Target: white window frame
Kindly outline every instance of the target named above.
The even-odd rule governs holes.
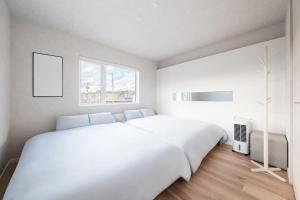
[[[89,58],[80,56],[79,59],[79,90],[78,88],[79,93],[78,97],[79,102],[79,106],[94,106],[113,105],[132,104],[139,104],[139,71],[135,68],[122,65],[104,61],[100,61],[96,59]],[[106,98],[106,66],[109,65],[120,68],[134,70],[135,72],[135,93],[136,91],[135,97],[135,101],[133,102],[120,102],[106,103],[105,96]],[[99,104],[95,104],[81,103],[81,61],[91,62],[92,63],[98,64],[100,65],[101,75],[101,79],[100,77],[101,83],[101,89],[100,102]]]

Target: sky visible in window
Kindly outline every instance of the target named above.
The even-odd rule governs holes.
[[[136,80],[136,72],[135,70],[117,67],[107,65],[106,68],[106,91],[135,91]],[[81,61],[81,92],[93,92],[100,91],[101,89],[101,66],[98,64],[85,61]]]
[[[93,92],[100,91],[101,89],[101,66],[98,64],[93,63],[84,61],[81,61],[81,92]]]
[[[135,87],[136,71],[134,70],[123,68],[111,66],[106,66],[106,91],[135,91]]]

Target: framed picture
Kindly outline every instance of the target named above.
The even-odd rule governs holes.
[[[32,85],[33,89],[33,97],[63,97],[63,57],[59,56],[45,54],[41,53],[34,52],[32,53],[33,75]]]

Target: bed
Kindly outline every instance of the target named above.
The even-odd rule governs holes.
[[[171,116],[167,115],[152,115],[154,116],[140,117],[135,116],[125,122],[127,124],[145,131],[165,141],[175,145],[184,151],[189,161],[192,171],[192,172],[196,172],[200,165],[202,160],[207,154],[218,142],[223,143],[227,140],[227,135],[224,129],[214,124],[204,122],[197,120],[184,119]]]
[[[162,191],[180,177],[189,180],[191,173],[189,163],[183,152],[176,146],[162,140],[159,140],[152,135],[122,123],[113,123],[76,128],[55,132],[51,132],[38,135],[27,141],[24,147],[17,167],[9,184],[4,197],[5,200],[60,200],[64,199],[81,200],[97,200],[101,199],[110,200],[148,200],[153,199]]]

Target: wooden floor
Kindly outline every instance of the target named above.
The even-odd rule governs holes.
[[[221,145],[214,148],[203,161],[198,171],[194,174],[189,182],[185,182],[184,180],[179,180],[172,185],[158,196],[155,200],[208,200],[212,199],[214,200],[218,199],[227,200],[252,200],[256,199],[263,200],[274,200],[295,199],[292,186],[287,183],[284,183],[274,178],[267,174],[261,173],[254,173],[250,172],[250,167],[255,167],[250,161],[248,157],[231,151],[231,146],[225,145]],[[277,173],[287,179],[287,173],[285,171]]]
[[[13,174],[17,164],[17,162],[13,162],[11,163],[6,166],[5,170],[1,176],[0,181],[0,199],[3,199],[3,196],[5,192],[7,186],[9,182],[12,175]]]
[[[252,200],[256,199],[263,200],[274,200],[295,199],[292,186],[287,183],[284,183],[266,174],[250,172],[250,168],[254,167],[250,162],[248,157],[231,151],[231,146],[225,145],[221,145],[214,148],[203,161],[198,171],[194,174],[189,182],[185,182],[184,180],[178,180],[158,196],[155,200],[212,200]],[[12,174],[16,166],[16,162],[7,167],[7,169],[0,180],[0,200],[2,197]],[[286,172],[279,172],[280,175],[287,178]]]

